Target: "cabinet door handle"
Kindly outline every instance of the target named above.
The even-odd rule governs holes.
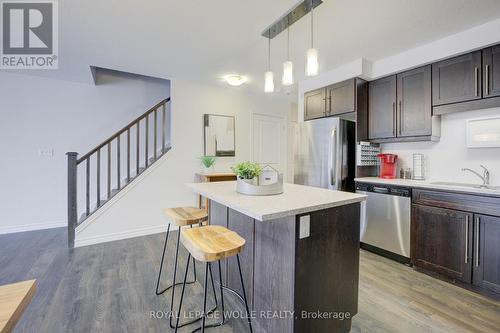
[[[402,102],[400,99],[399,104],[399,133],[401,136],[402,132]]]
[[[489,65],[486,65],[485,68],[485,94],[488,95],[489,95]]]
[[[468,261],[468,249],[469,243],[468,245],[469,231],[469,215],[466,215],[465,235],[465,262],[467,265]]]
[[[478,67],[475,67],[474,72],[474,82],[475,96],[477,97],[479,96],[478,85],[478,79],[479,75],[478,74],[479,70]]]
[[[396,117],[396,102],[393,102],[393,131],[393,135],[396,136],[396,126],[397,122]]]
[[[323,112],[326,117],[327,113],[327,98],[326,95],[324,99],[323,97],[324,103],[324,112]]]
[[[478,216],[476,219],[476,231],[475,250],[475,266],[478,267],[479,265],[479,249],[480,231],[480,219]]]

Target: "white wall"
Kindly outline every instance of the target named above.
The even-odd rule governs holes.
[[[0,73],[0,150],[2,154],[0,158],[0,233],[11,232],[66,225],[67,216],[66,191],[66,152],[73,151],[85,153],[153,105],[170,95],[169,81],[136,76],[102,70],[97,72],[97,86],[23,75]],[[53,150],[53,156],[39,156],[39,150]]]
[[[324,72],[317,76],[303,80],[298,83],[298,89],[299,121],[303,120],[303,93],[309,91],[355,77],[359,77],[368,80],[372,80],[399,72],[428,64],[444,59],[500,43],[500,18],[486,23],[463,31],[405,51],[382,59],[366,59],[363,54],[359,54],[359,58],[344,64],[328,71]],[[390,43],[390,41],[379,40],[380,43]]]
[[[201,170],[199,157],[203,154],[203,113],[230,115],[235,115],[236,157],[218,157],[215,166],[215,171],[230,171],[230,167],[238,162],[251,159],[251,131],[252,113],[279,115],[288,117],[291,107],[290,102],[278,99],[274,96],[257,95],[240,93],[238,88],[223,88],[177,80],[172,82],[171,92],[172,98],[172,143],[173,147],[155,167],[132,187],[126,189],[126,195],[120,196],[109,205],[109,209],[105,208],[78,228],[76,238],[76,245],[80,246],[94,243],[164,231],[166,227],[166,220],[162,213],[162,208],[178,206],[196,205],[196,196],[185,184],[195,181],[195,174]]]
[[[434,62],[447,58],[487,47],[496,44],[500,42],[500,19],[495,20],[437,40],[427,44],[422,45],[395,55],[374,61],[371,67],[371,71],[366,73],[369,78],[374,79]]]
[[[427,142],[382,144],[382,148],[383,152],[397,154],[401,160],[398,165],[400,167],[408,167],[412,168],[412,153],[421,153],[425,154],[427,162],[426,167],[427,180],[434,181],[445,181],[471,183],[481,183],[480,179],[468,172],[462,172],[461,168],[467,167],[482,172],[478,164],[483,164],[490,170],[491,176],[491,183],[494,185],[500,185],[500,148],[478,148],[472,149],[466,147],[466,120],[475,118],[500,116],[500,108],[493,108],[495,109],[480,110],[450,114],[442,116],[442,129],[441,140],[435,143]]]

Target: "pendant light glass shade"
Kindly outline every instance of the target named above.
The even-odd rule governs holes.
[[[311,47],[307,50],[306,57],[306,76],[314,76],[318,74],[319,70],[318,53],[317,49],[314,48],[314,4],[312,0],[311,1]]]
[[[294,83],[293,70],[293,64],[291,61],[287,61],[283,63],[283,72],[282,83],[284,86],[288,86],[293,84]]]
[[[318,74],[319,70],[318,56],[318,52],[315,48],[311,48],[307,50],[306,67],[306,75],[309,76],[314,76]]]
[[[270,93],[274,92],[274,76],[272,71],[268,71],[266,72],[265,73],[265,85],[264,90],[266,93]]]
[[[271,43],[270,30],[267,32],[269,33],[268,44],[268,70],[265,74],[265,82],[264,89],[265,93],[270,93],[274,92],[274,75],[272,71],[271,70]]]

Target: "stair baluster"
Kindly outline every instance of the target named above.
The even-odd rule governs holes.
[[[68,246],[73,249],[74,245],[76,227],[99,209],[116,194],[134,180],[145,170],[152,165],[171,148],[167,144],[167,108],[171,98],[167,98],[156,105],[140,116],[102,143],[80,158],[76,152],[67,152],[68,170]],[[84,207],[80,220],[78,218],[78,169],[81,164],[84,168],[85,186]],[[106,200],[101,199],[101,149],[107,147],[107,178],[107,193]],[[131,130],[134,126],[136,130],[136,169],[135,176],[131,178]],[[121,165],[121,135],[126,132],[126,178],[122,180]],[[154,122],[153,152],[150,157],[149,142],[149,124],[152,117]],[[144,141],[144,161],[141,161],[141,135],[140,126],[143,119],[145,123],[143,137]],[[161,106],[161,149],[158,149],[158,110]],[[91,161],[96,158],[95,182],[91,177],[93,174]],[[112,145],[116,145],[116,162],[113,166],[112,155]],[[91,194],[95,187],[95,205]],[[116,187],[112,183],[113,175],[116,176]]]

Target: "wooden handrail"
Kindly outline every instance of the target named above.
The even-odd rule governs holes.
[[[127,125],[118,131],[113,135],[84,155],[77,160],[77,165],[84,161],[92,155],[107,145],[119,136],[145,118],[150,114],[156,110],[161,106],[169,102],[170,100],[170,96],[166,99],[161,101],[137,118],[132,121]]]

